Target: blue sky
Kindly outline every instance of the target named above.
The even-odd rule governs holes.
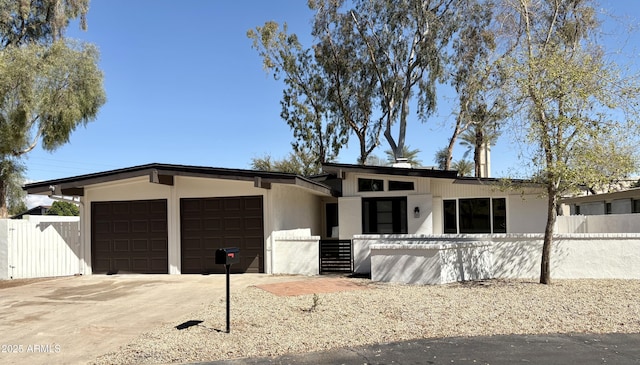
[[[296,32],[309,45],[311,14],[303,0],[237,1],[92,0],[88,17],[88,31],[81,32],[72,24],[66,36],[91,42],[98,46],[101,54],[100,67],[104,73],[104,84],[108,100],[101,110],[96,121],[78,129],[72,134],[70,143],[51,153],[42,151],[39,147],[28,155],[26,177],[30,180],[47,180],[155,162],[177,164],[249,169],[251,159],[269,154],[275,158],[284,158],[291,150],[292,133],[279,114],[283,84],[262,70],[262,62],[246,35],[247,30],[270,20],[288,23],[290,32]],[[444,89],[440,94],[439,111],[424,124],[414,118],[408,122],[407,143],[411,148],[418,148],[423,165],[433,165],[434,152],[446,144],[454,118],[447,104],[455,97]],[[516,158],[521,147],[509,137],[513,134],[506,131],[492,152],[492,176],[506,176],[520,169],[520,163]],[[640,9],[640,0],[604,0],[600,4],[628,23],[638,23],[632,19]],[[614,27],[609,29],[613,49],[625,45],[624,52],[634,52],[639,36]],[[353,137],[348,148],[341,152],[338,163],[357,163],[357,140]],[[384,137],[374,154],[383,157],[388,146]],[[460,158],[465,148],[457,145],[454,159]]]

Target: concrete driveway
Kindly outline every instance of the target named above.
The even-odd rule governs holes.
[[[79,277],[67,277],[35,282],[20,286],[0,288],[0,364],[73,364],[90,362],[97,356],[115,350],[140,334],[162,324],[178,325],[193,318],[188,318],[189,314],[202,308],[211,301],[225,298],[225,275],[117,275],[111,276],[94,275]],[[248,286],[300,279],[305,277],[276,276],[261,274],[233,274],[231,278],[231,291]],[[220,329],[225,329],[225,323],[209,324]]]

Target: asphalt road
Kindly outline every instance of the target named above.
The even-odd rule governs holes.
[[[300,354],[271,358],[253,358],[202,363],[208,365],[283,365],[287,364],[306,365],[324,364],[369,365],[395,364],[400,365],[421,364],[489,364],[493,365],[534,364],[554,365],[577,364],[581,365],[610,364],[623,365],[640,364],[640,334],[553,334],[547,335],[469,337],[417,340],[352,348],[347,348],[323,352]]]

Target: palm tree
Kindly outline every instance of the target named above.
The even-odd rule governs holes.
[[[416,166],[421,166],[421,160],[417,159],[417,156],[420,151],[419,149],[410,150],[408,145],[403,145],[403,156],[407,161],[409,163],[413,166],[418,167]],[[385,154],[387,158],[387,165],[393,165],[396,161],[395,156],[392,150],[385,150]]]
[[[434,157],[434,162],[436,162],[438,169],[443,170],[445,170],[447,165],[447,160],[449,156],[448,148],[444,147],[436,152],[435,159]]]
[[[452,168],[457,171],[459,176],[469,176],[473,170],[474,165],[471,161],[464,159],[457,161],[452,164]]]
[[[475,168],[475,177],[481,177],[481,154],[484,146],[488,147],[490,146],[494,146],[500,134],[499,130],[480,124],[473,124],[473,126],[460,135],[460,145],[467,147],[467,150],[463,156],[465,160],[473,150],[473,161]]]

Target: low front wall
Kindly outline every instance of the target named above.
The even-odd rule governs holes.
[[[465,242],[458,244],[375,244],[371,246],[371,254],[372,280],[376,281],[410,283],[415,284],[441,284],[462,281],[492,278],[490,245],[483,242]]]
[[[273,246],[273,261],[272,274],[319,275],[319,254],[320,236],[307,236],[307,237],[293,236],[289,237],[281,236],[274,239]]]
[[[353,265],[361,270],[368,267],[373,280],[401,282],[415,284],[435,284],[466,280],[475,280],[487,278],[512,278],[539,279],[543,234],[503,234],[501,235],[464,235],[418,236],[407,235],[361,236],[354,238],[354,249],[366,247],[366,252],[354,252],[354,257],[360,260]],[[554,236],[551,253],[551,277],[558,279],[640,279],[640,234],[563,234]]]

